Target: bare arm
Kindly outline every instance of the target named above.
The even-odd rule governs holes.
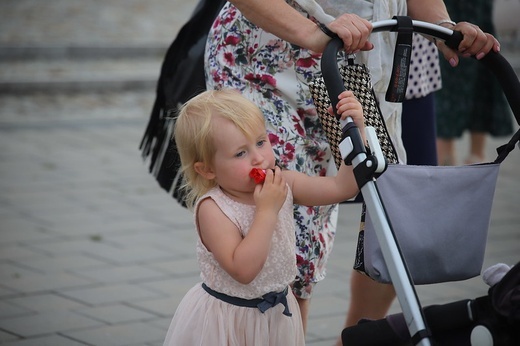
[[[414,19],[427,22],[434,23],[450,18],[443,0],[407,0],[408,15]]]
[[[322,32],[312,21],[301,14],[282,0],[231,0],[230,2],[238,8],[248,20],[266,31],[271,33],[286,41],[311,50],[317,52],[322,52],[328,42],[331,38]],[[372,44],[367,41],[372,28],[369,22],[355,15],[349,14],[344,14],[329,24],[329,28],[334,32],[338,34],[345,44],[345,49],[349,52],[372,49]]]
[[[295,171],[282,171],[285,176],[293,192],[294,202],[301,205],[311,206],[328,205],[341,202],[356,196],[359,191],[353,173],[352,166],[346,166],[343,162],[337,175],[333,177],[329,176],[309,176],[303,173]]]
[[[458,48],[458,53],[461,54],[466,57],[473,56],[480,60],[491,50],[499,53],[500,47],[498,40],[490,34],[484,32],[476,25],[466,22],[459,22],[454,26],[447,23],[441,24],[453,30],[460,31],[464,37]],[[443,1],[439,0],[431,0],[427,1],[421,0],[407,0],[408,10],[408,15],[414,19],[434,23],[444,20],[449,20],[450,18],[445,5]],[[453,66],[457,66],[459,61],[458,54],[454,51],[447,47],[444,43],[440,42],[437,46],[446,59]]]
[[[278,214],[285,200],[287,192],[286,182],[278,168],[278,175],[269,170],[263,185],[257,185],[255,191],[254,198],[256,206],[256,210],[253,222],[246,236],[243,237],[238,229],[222,211],[212,199],[203,200],[198,208],[197,220],[202,241],[208,250],[212,253],[219,264],[229,275],[242,284],[248,284],[256,277],[263,267],[269,253],[272,237],[278,218]]]
[[[271,33],[284,40],[305,48],[315,51],[321,52],[330,39],[309,19],[302,15],[283,0],[231,0],[230,2],[237,7],[248,20],[266,31]]]

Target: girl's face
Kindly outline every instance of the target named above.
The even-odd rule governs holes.
[[[255,183],[253,179],[248,176],[252,168],[273,169],[275,165],[275,157],[264,126],[259,126],[251,135],[251,139],[244,135],[232,122],[221,117],[215,117],[213,125],[218,135],[213,139],[216,151],[213,162],[211,166],[215,180],[220,187],[229,195],[246,202],[251,202],[252,194],[255,188]]]

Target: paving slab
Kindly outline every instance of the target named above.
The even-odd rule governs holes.
[[[118,324],[156,319],[158,316],[141,310],[121,304],[112,304],[104,306],[76,309],[75,311],[81,314],[104,323],[112,325]]]
[[[162,342],[163,337],[158,336],[164,331],[152,325],[135,322],[122,325],[111,325],[95,328],[72,332],[65,332],[64,334],[70,337],[83,342],[89,345],[124,346],[136,346]]]
[[[32,312],[42,312],[58,310],[62,310],[69,311],[76,310],[80,308],[85,307],[85,305],[73,300],[66,298],[55,293],[45,293],[41,294],[38,294],[19,297],[8,299],[3,300],[10,304],[22,307]]]
[[[11,333],[27,338],[30,337],[53,333],[104,325],[102,323],[90,318],[85,317],[68,311],[50,311],[34,315],[4,319],[6,318],[0,320],[0,328]]]
[[[8,346],[84,346],[86,343],[79,342],[70,338],[59,335],[50,335],[48,336],[36,337],[29,339],[18,341],[14,341],[7,335],[5,339],[6,342],[1,344]],[[0,337],[0,341],[2,341],[1,336]]]

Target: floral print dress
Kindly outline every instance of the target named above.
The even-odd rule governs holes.
[[[258,105],[265,116],[268,133],[279,165],[283,169],[295,170],[312,175],[327,175],[331,162],[331,152],[324,132],[321,127],[308,86],[320,72],[319,62],[321,55],[288,43],[267,32],[262,30],[250,22],[231,4],[227,3],[220,13],[210,31],[206,48],[205,66],[207,89],[231,88],[239,90],[242,94]],[[296,256],[299,272],[293,285],[293,290],[296,296],[302,298],[309,298],[314,284],[325,277],[325,264],[331,251],[337,223],[337,205],[313,207],[295,205],[294,212],[296,227]],[[294,7],[303,12],[295,2],[287,1]]]

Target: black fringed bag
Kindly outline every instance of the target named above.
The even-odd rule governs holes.
[[[167,51],[162,66],[156,89],[156,97],[147,126],[139,147],[144,159],[150,158],[149,170],[156,178],[160,186],[168,192],[172,191],[174,197],[181,205],[185,206],[183,191],[178,188],[182,182],[180,171],[180,160],[175,142],[172,138],[173,127],[179,107],[191,98],[205,90],[204,63],[204,53],[206,41],[210,28],[219,12],[226,2],[221,0],[200,0],[190,19],[181,29]]]

